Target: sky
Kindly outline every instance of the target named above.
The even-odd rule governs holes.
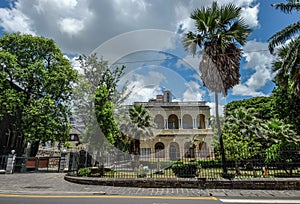
[[[127,102],[128,103],[135,101],[146,101],[165,90],[172,90],[173,101],[206,101],[212,108],[212,114],[214,114],[214,98],[212,93],[204,87],[200,77],[198,66],[202,56],[193,56],[183,50],[181,41],[184,33],[190,30],[195,30],[194,22],[190,18],[190,14],[194,9],[211,5],[212,0],[66,0],[0,0],[0,36],[5,32],[16,32],[27,33],[54,39],[63,52],[70,60],[75,68],[79,66],[75,59],[82,54],[88,55],[95,52],[100,57],[108,61],[111,67],[126,65],[125,73],[119,85],[121,87],[125,85],[133,92]],[[268,40],[273,34],[286,26],[299,20],[299,13],[285,14],[271,6],[272,3],[282,3],[286,0],[219,0],[218,4],[232,3],[242,8],[242,17],[252,30],[247,42],[242,48],[244,52],[240,68],[241,76],[240,83],[230,90],[225,98],[221,96],[220,111],[227,102],[259,96],[267,96],[271,94],[274,87],[272,80],[274,76],[272,69],[272,63],[275,58],[268,52]]]

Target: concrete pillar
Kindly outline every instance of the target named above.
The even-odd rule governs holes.
[[[168,119],[165,119],[165,124],[164,129],[169,129],[168,124]]]

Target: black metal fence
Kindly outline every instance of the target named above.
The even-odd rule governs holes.
[[[62,162],[61,157],[20,157],[16,156],[15,161],[13,168],[13,173],[36,172],[59,172],[60,170],[61,160]],[[5,170],[7,165],[8,155],[1,155],[0,158],[0,169],[1,169]]]
[[[265,151],[241,152],[226,150],[226,175],[222,169],[223,165],[219,152],[202,152],[198,154],[189,154],[179,153],[184,156],[180,158],[171,157],[172,153],[155,152],[151,154],[143,155],[131,155],[124,153],[116,153],[110,152],[102,155],[101,161],[98,161],[86,152],[71,152],[63,154],[59,157],[16,157],[14,168],[14,172],[63,172],[70,171],[77,172],[81,168],[89,167],[93,170],[90,176],[99,176],[97,169],[105,168],[105,172],[104,177],[123,178],[138,178],[142,177],[151,178],[166,178],[189,177],[195,177],[201,179],[234,178],[258,178],[263,177],[267,178],[288,177],[300,177],[300,149],[288,149],[271,156]],[[0,169],[5,170],[8,156],[0,156]]]
[[[291,149],[280,152],[280,155],[276,155],[273,159],[267,158],[267,152],[263,151],[257,152],[253,152],[253,156],[248,152],[243,155],[243,154],[227,150],[226,155],[227,160],[225,164],[227,171],[225,175],[222,166],[222,162],[218,153],[211,152],[204,154],[209,156],[194,155],[194,157],[187,157],[179,158],[176,160],[171,160],[161,156],[166,154],[156,153],[150,154],[146,156],[142,155],[138,156],[131,156],[131,159],[121,160],[116,160],[115,156],[111,154],[106,156],[106,160],[111,162],[103,163],[106,170],[105,177],[124,178],[137,178],[141,177],[156,178],[196,177],[200,179],[233,178],[258,178],[263,177],[267,178],[286,177],[300,177],[300,149]],[[95,172],[94,176],[98,176],[97,171],[93,171]],[[115,159],[110,159],[109,157],[113,157]],[[179,154],[183,156],[187,154]]]
[[[76,172],[79,168],[90,167],[92,166],[92,161],[96,161],[92,157],[90,153],[83,150],[79,151],[69,151],[61,152],[59,156],[40,156],[34,157],[16,156],[14,162],[13,169],[13,173],[37,172]],[[8,162],[9,155],[0,155],[0,169],[5,171],[7,166]]]

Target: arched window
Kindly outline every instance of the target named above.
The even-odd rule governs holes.
[[[159,129],[164,129],[164,120],[163,116],[158,114],[158,115],[155,116],[154,121],[156,125],[156,128]]]
[[[174,114],[173,114],[169,116],[168,121],[168,129],[179,129],[178,117]]]
[[[164,152],[165,147],[163,143],[159,142],[155,144],[155,157],[158,158],[164,158],[165,156],[165,150]]]
[[[179,144],[175,142],[172,142],[171,144],[170,142],[169,155],[170,160],[174,160],[172,161],[180,159],[180,153]]]
[[[201,114],[200,113],[197,117],[197,128],[200,129],[205,129],[206,128],[205,125],[205,115]]]
[[[191,142],[186,142],[184,145],[184,157],[187,158],[195,158],[195,149],[192,144]]]
[[[193,129],[193,120],[191,116],[187,114],[186,113],[183,117],[182,126],[183,124],[183,129]]]

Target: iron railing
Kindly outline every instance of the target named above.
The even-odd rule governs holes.
[[[163,152],[150,153],[146,155],[131,155],[124,153],[116,152],[118,153],[110,152],[102,154],[101,160],[98,161],[89,154],[84,153],[69,153],[65,156],[61,157],[36,157],[30,158],[20,157],[16,157],[14,168],[14,173],[31,171],[36,172],[62,172],[69,171],[78,172],[79,169],[87,167],[92,168],[94,173],[89,176],[98,176],[97,169],[105,168],[105,172],[104,177],[122,178],[127,179],[144,177],[147,178],[164,178],[193,177],[203,179],[234,178],[259,178],[263,177],[267,178],[288,177],[300,177],[300,149],[290,149],[282,151],[273,159],[267,159],[267,152],[264,150],[237,154],[236,151],[226,150],[226,166],[227,172],[225,175],[222,169],[222,163],[220,155],[218,151],[214,152],[200,152],[198,155],[189,153],[179,152],[168,152],[168,159]],[[0,169],[5,169],[7,160],[7,156],[0,156]],[[178,157],[178,155],[183,155],[183,157]],[[178,174],[182,171],[182,175]]]
[[[265,151],[261,151],[252,156],[247,153],[247,158],[243,158],[242,154],[236,156],[236,152],[233,155],[232,151],[226,150],[226,157],[227,158],[226,165],[227,172],[225,175],[222,169],[222,162],[219,155],[219,152],[208,152],[206,157],[200,157],[196,155],[189,155],[184,157],[171,160],[163,158],[161,154],[155,153],[147,155],[132,156],[130,160],[117,160],[113,154],[106,155],[106,162],[102,165],[108,170],[104,177],[125,178],[137,178],[141,177],[152,178],[174,178],[182,176],[175,173],[174,166],[185,169],[185,177],[196,177],[200,179],[234,178],[258,178],[263,177],[267,178],[286,177],[300,177],[300,149],[289,149],[281,152],[281,160],[279,156],[276,160],[267,160]],[[194,168],[196,165],[197,171],[195,175]],[[180,152],[178,155],[188,155]],[[193,168],[189,168],[188,166],[195,166]]]

